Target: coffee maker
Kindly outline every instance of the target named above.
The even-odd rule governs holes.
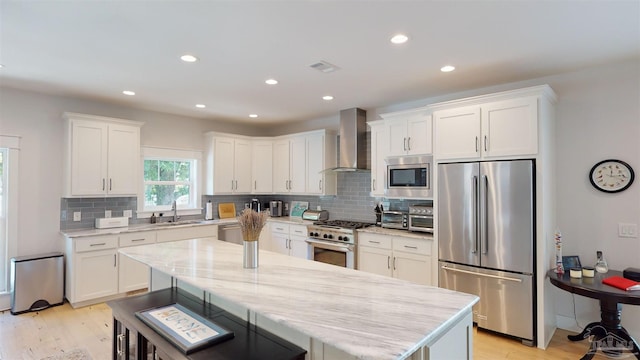
[[[251,209],[257,212],[261,212],[261,204],[259,200],[255,198],[253,199],[251,199],[250,206]]]
[[[270,202],[270,216],[273,217],[279,217],[283,216],[283,202],[281,201],[275,200]]]

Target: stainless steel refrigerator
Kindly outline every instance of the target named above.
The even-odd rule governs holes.
[[[501,161],[440,164],[438,168],[438,191],[437,204],[439,255],[439,281],[441,287],[477,295],[481,299],[473,308],[474,321],[479,327],[520,338],[526,345],[535,346],[535,260],[534,256],[535,208],[534,183],[535,165],[533,160]]]

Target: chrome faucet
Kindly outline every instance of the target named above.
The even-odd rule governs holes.
[[[172,204],[172,208],[171,209],[173,213],[173,222],[175,223],[180,218],[177,214],[177,202],[174,200]]]

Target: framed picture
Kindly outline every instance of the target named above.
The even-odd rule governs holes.
[[[234,333],[220,326],[179,304],[173,304],[164,306],[135,312],[135,316],[183,352],[187,354],[229,339],[234,338]]]
[[[291,205],[290,217],[301,217],[304,211],[308,209],[308,207],[309,203],[304,201],[293,201],[292,200]]]
[[[580,260],[578,256],[563,256],[562,258],[563,266],[566,272],[572,268],[581,268],[581,264]]]

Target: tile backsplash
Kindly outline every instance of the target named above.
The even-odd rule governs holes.
[[[280,200],[284,202],[301,201],[309,202],[309,208],[316,209],[318,205],[324,210],[328,211],[331,219],[349,220],[375,223],[374,207],[384,198],[377,198],[369,196],[371,174],[367,172],[346,172],[337,174],[337,196],[279,195],[218,195],[214,196],[206,195],[202,196],[202,207],[211,199],[213,206],[213,213],[214,219],[219,219],[217,205],[222,202],[233,202],[238,213],[255,197],[264,204],[272,200]],[[123,216],[124,210],[132,210],[131,224],[149,222],[148,218],[140,219],[136,218],[137,202],[137,197],[102,198],[62,198],[60,209],[60,230],[68,230],[94,228],[96,218],[105,218],[105,210],[111,210],[113,217]],[[391,209],[406,210],[410,204],[425,201],[388,199]],[[204,218],[204,209],[201,215],[186,216],[181,219],[193,219]],[[81,212],[81,221],[73,221],[73,212]]]

